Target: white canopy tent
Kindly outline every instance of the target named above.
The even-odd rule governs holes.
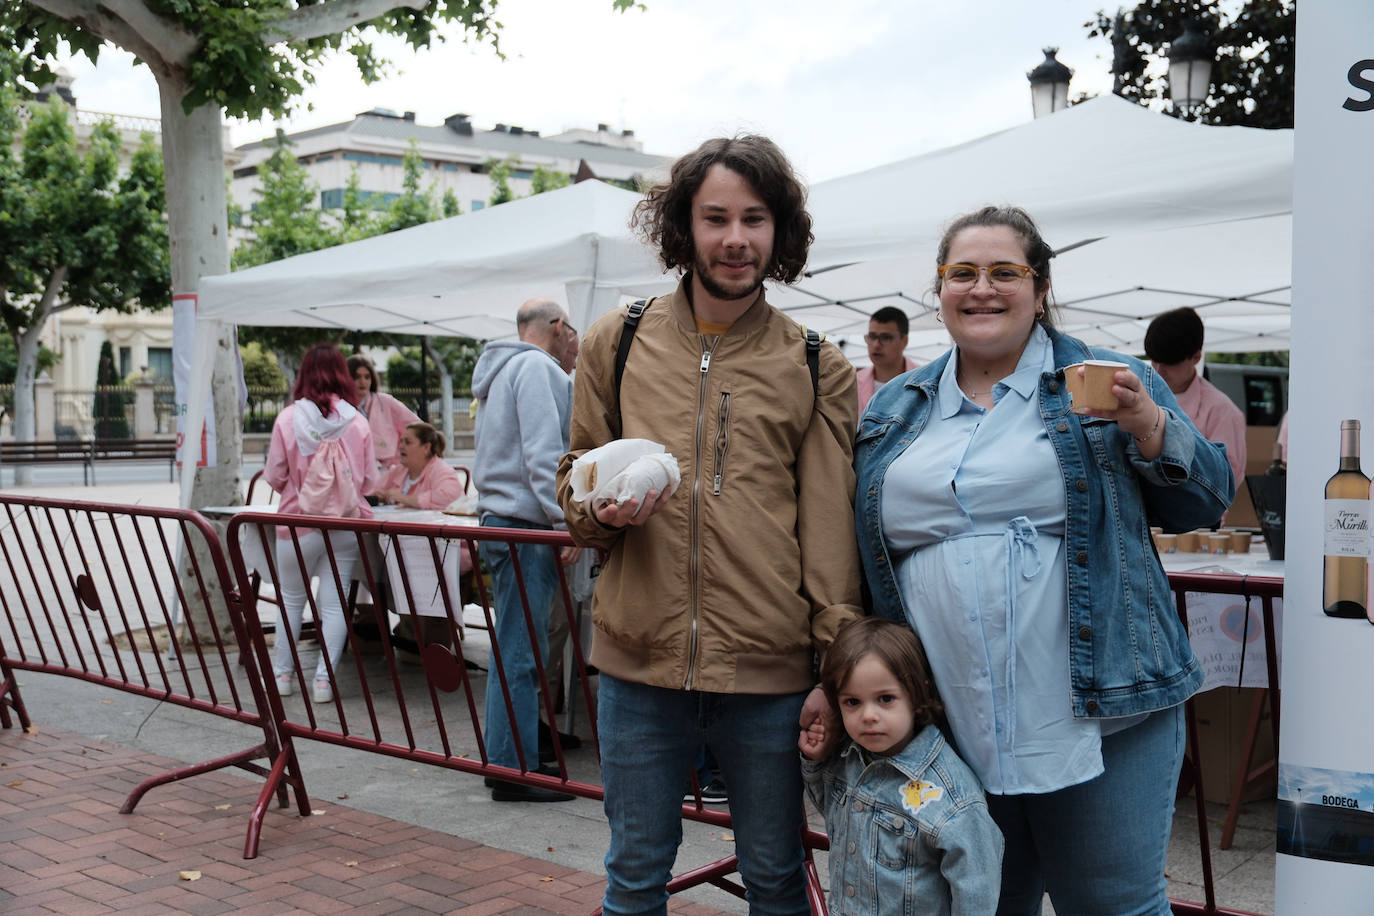
[[[633,237],[627,221],[640,195],[596,181],[587,182],[467,214],[203,280],[197,319],[249,325],[294,326],[456,336],[491,339],[515,335],[514,310],[529,296],[545,295],[564,303],[575,326],[584,327],[591,318],[617,305],[621,289],[639,285],[662,286],[662,270],[649,250]]]
[[[636,289],[660,290],[666,282],[653,252],[638,241],[629,228],[630,214],[641,196],[597,181],[585,181],[570,187],[471,213],[203,280],[198,303],[194,371],[187,404],[186,430],[201,427],[215,342],[223,324],[312,327],[492,339],[515,336],[515,311],[524,300],[539,294],[563,303],[576,327],[583,327]],[[182,504],[189,504],[191,475],[184,475]],[[199,437],[187,437],[187,442],[199,448]]]
[[[791,288],[770,293],[770,298],[802,322],[844,341],[851,360],[867,363],[861,340],[870,314],[886,304],[901,308],[913,318],[909,354],[924,362],[948,347],[948,338],[934,318],[936,300],[930,292],[939,238],[946,220],[986,204],[1015,204],[1029,211],[1060,255],[1053,263],[1053,282],[1064,328],[1094,343],[1139,353],[1145,327],[1155,314],[1185,304],[1198,308],[1209,326],[1209,350],[1286,349],[1289,296],[1293,131],[1195,125],[1161,115],[1109,95],[984,138],[815,185],[809,198],[817,237],[810,254],[808,275]]]
[[[1109,95],[978,140],[815,185],[809,200],[816,233],[807,276],[791,288],[770,287],[769,298],[799,321],[840,341],[856,364],[867,363],[861,339],[871,312],[895,304],[912,316],[911,355],[927,361],[949,346],[929,290],[942,221],[987,203],[1015,203],[1030,211],[1059,253],[1052,273],[1063,328],[1096,344],[1138,352],[1146,324],[1154,314],[1186,303],[1199,308],[1209,327],[1208,349],[1245,350],[1288,347],[1293,132],[1189,125]],[[338,328],[495,339],[514,335],[514,309],[531,295],[560,299],[578,328],[630,297],[662,292],[669,284],[652,252],[634,237],[627,223],[639,195],[591,181],[547,194],[202,281],[195,357],[186,428],[197,429],[210,383],[208,369],[219,323]]]

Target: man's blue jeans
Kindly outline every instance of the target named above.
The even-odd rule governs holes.
[[[484,734],[489,763],[520,769],[515,731],[523,752],[525,769],[534,770],[538,765],[539,678],[509,544],[481,541],[478,549],[492,578],[495,607],[495,646],[499,651],[515,715],[514,732],[506,709],[494,651],[488,672],[485,701]],[[548,621],[551,602],[558,587],[557,552],[546,544],[515,544],[541,665],[546,660]],[[552,529],[517,518],[490,515],[482,519],[481,526],[541,530]]]
[[[797,745],[800,711],[806,693],[780,695],[720,694],[658,688],[621,680],[602,673],[598,693],[598,721],[606,813],[611,827],[611,843],[606,857],[607,885],[603,910],[608,914],[666,913],[666,888],[682,837],[681,814],[682,798],[703,741],[711,748],[729,790],[729,806],[734,825],[735,847],[752,914],[808,914],[801,832],[804,817]]]

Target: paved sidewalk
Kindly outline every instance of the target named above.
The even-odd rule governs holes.
[[[336,800],[313,799],[316,814],[307,818],[274,806],[267,815],[260,856],[252,860],[241,859],[247,818],[262,781],[221,771],[153,789],[130,816],[118,813],[124,798],[140,779],[176,765],[176,761],[36,724],[28,735],[16,728],[0,731],[0,910],[10,916],[117,912],[215,914],[361,913],[586,914],[600,903],[603,877],[350,808]],[[713,916],[722,910],[674,898],[669,909],[688,916]]]

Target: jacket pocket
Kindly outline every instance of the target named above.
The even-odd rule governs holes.
[[[917,838],[917,825],[910,819],[897,813],[877,808],[874,813],[874,823],[876,847],[875,852],[875,860],[879,867],[901,871],[916,859],[912,848]]]
[[[855,451],[857,452],[860,448],[873,446],[879,442],[886,436],[890,423],[869,418],[865,418],[860,425],[855,440]]]
[[[713,495],[721,495],[724,478],[725,462],[729,447],[730,392],[722,392],[719,405],[714,451],[715,462],[714,466]]]

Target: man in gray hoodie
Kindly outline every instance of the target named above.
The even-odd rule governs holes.
[[[479,493],[478,509],[482,526],[547,530],[567,527],[555,494],[558,460],[568,449],[573,384],[561,365],[575,336],[565,311],[552,300],[537,298],[526,301],[517,312],[518,341],[495,341],[485,347],[473,372],[473,392],[479,404],[475,428],[476,447],[474,481]],[[538,676],[509,545],[483,541],[479,549],[492,578],[496,612],[496,638],[515,716],[514,727],[509,720],[495,665],[488,675],[485,709],[485,736],[489,764],[536,771],[538,764]],[[528,544],[515,548],[541,660],[547,656],[548,614],[558,585],[557,562],[575,562],[579,550],[569,547],[557,559],[547,546]],[[564,801],[573,796],[489,778],[495,801]]]

